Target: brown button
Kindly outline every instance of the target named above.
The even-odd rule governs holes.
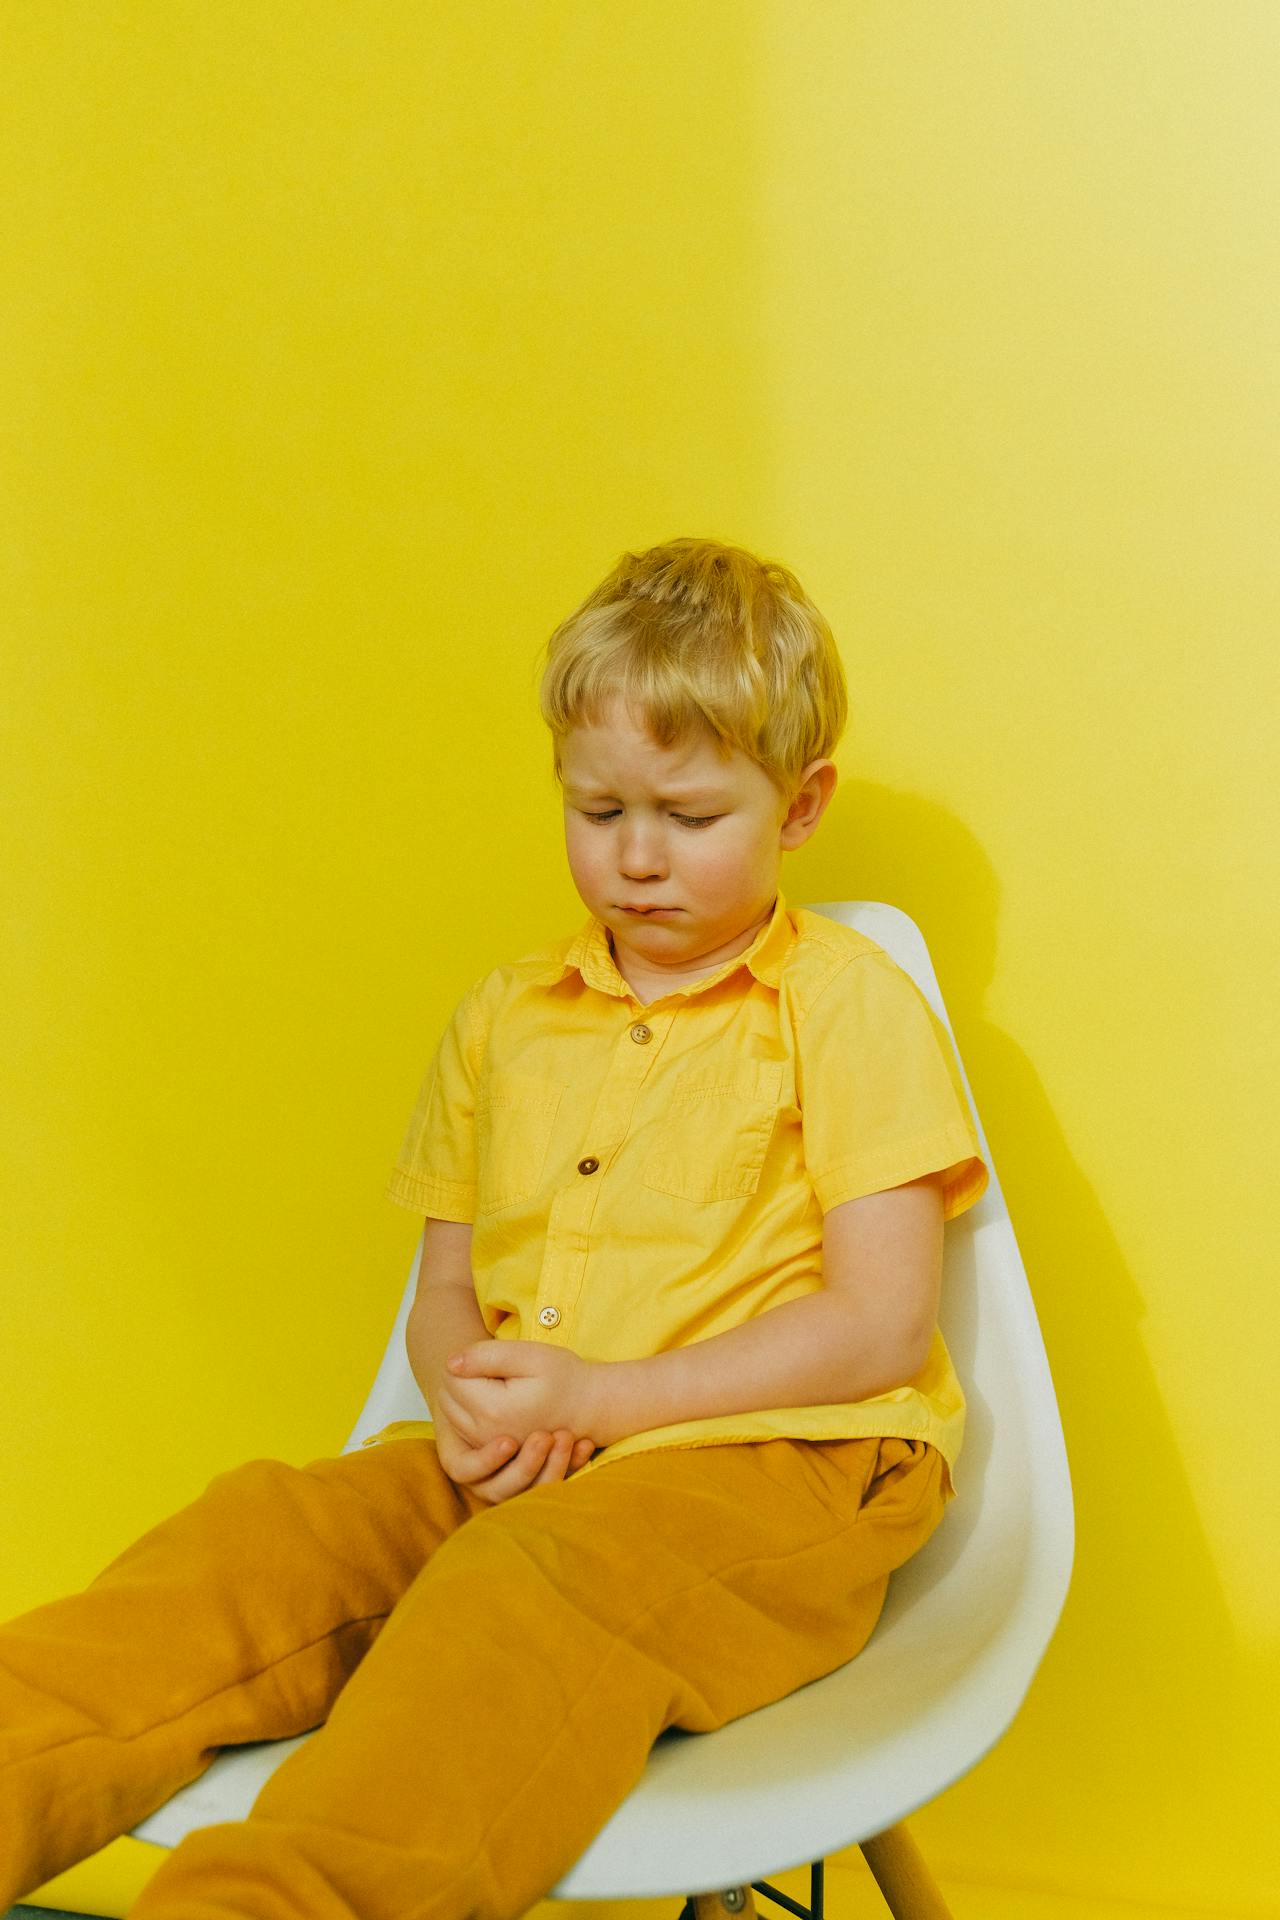
[[[593,1174],[598,1168],[600,1163],[596,1158],[588,1156],[578,1162],[578,1171],[585,1175]]]
[[[646,1024],[642,1022],[632,1026],[630,1030],[630,1037],[638,1044],[646,1044],[652,1039],[652,1029]]]

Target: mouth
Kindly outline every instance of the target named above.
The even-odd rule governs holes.
[[[622,910],[635,917],[659,917],[680,912],[679,908],[659,906],[644,908],[624,906]]]

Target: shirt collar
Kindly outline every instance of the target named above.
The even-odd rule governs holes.
[[[536,978],[540,984],[555,984],[571,972],[577,970],[586,984],[615,997],[630,998],[631,990],[619,972],[609,946],[607,928],[593,914],[575,934],[557,948],[555,959]],[[797,935],[787,914],[784,896],[779,887],[770,921],[762,927],[749,947],[711,973],[695,981],[672,989],[672,993],[689,997],[702,992],[745,965],[761,983],[778,988],[783,961]]]

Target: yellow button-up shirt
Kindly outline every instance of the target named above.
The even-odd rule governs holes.
[[[603,923],[593,916],[575,935],[487,973],[460,1000],[431,1059],[385,1193],[393,1201],[423,1215],[472,1224],[472,1268],[479,1308],[489,1334],[568,1346],[588,1361],[629,1360],[701,1340],[822,1287],[823,1214],[843,1201],[944,1169],[944,1218],[951,1219],[978,1200],[989,1179],[947,1032],[909,975],[861,932],[803,908],[788,911],[779,892],[771,919],[743,954],[643,1007],[617,969]],[[938,1328],[925,1364],[909,1384],[858,1402],[786,1407],[683,1421],[632,1434],[600,1449],[573,1477],[640,1451],[790,1437],[820,1440],[897,1434],[936,1445],[951,1476],[963,1437],[965,1398]],[[429,1422],[396,1422],[366,1443],[433,1430]]]

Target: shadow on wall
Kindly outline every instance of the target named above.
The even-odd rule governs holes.
[[[1032,1065],[1007,1034],[986,1021],[985,1006],[997,955],[999,897],[994,871],[981,846],[957,818],[922,796],[849,779],[806,860],[802,851],[784,882],[788,903],[855,897],[889,902],[911,915],[925,935],[982,1116],[1028,1274],[1058,1397],[1072,1477],[1078,1539],[1071,1588],[1052,1652],[1036,1681],[1040,1709],[1077,1753],[1088,1753],[1096,1737],[1096,1702],[1079,1676],[1103,1667],[1107,1692],[1129,1697],[1127,1767],[1159,1776],[1168,1768],[1172,1719],[1185,1714],[1187,1741],[1194,1741],[1195,1699],[1232,1697],[1240,1686],[1235,1629],[1142,1332],[1145,1304],[1096,1196],[1084,1178]],[[1197,1680],[1181,1702],[1170,1697],[1171,1677],[1191,1672]],[[1106,1056],[1098,1064],[1098,1099],[1108,1100]],[[1177,1607],[1157,1607],[1159,1594],[1177,1591]],[[992,1118],[1017,1116],[1005,1131]]]

